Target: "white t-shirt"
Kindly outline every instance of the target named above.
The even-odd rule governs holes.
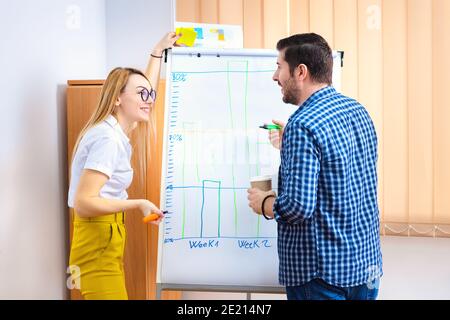
[[[127,199],[128,197],[126,190],[131,184],[133,176],[133,170],[131,166],[131,146],[128,138],[115,117],[110,115],[106,120],[88,130],[83,137],[80,142],[72,163],[70,184],[68,196],[68,205],[73,208],[75,195],[83,169],[92,169],[103,173],[110,178],[102,188],[100,192],[100,197],[111,199]]]

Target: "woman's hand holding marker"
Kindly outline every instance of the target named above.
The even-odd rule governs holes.
[[[141,211],[144,216],[143,221],[145,223],[151,223],[157,225],[160,223],[164,216],[164,212],[162,211],[149,201],[145,199],[143,199],[139,206],[140,211]]]
[[[151,223],[156,222],[153,224],[159,224],[162,218],[159,214],[155,213],[152,213],[147,216],[143,218],[143,222],[146,223]],[[168,212],[166,211],[162,211],[163,214],[165,214]]]

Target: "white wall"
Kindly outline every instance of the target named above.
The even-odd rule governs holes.
[[[382,237],[382,245],[384,265],[384,275],[382,278],[379,299],[450,299],[450,238],[428,238]]]
[[[0,103],[0,205],[0,299],[59,299],[65,297],[67,242],[67,224],[66,195],[67,191],[66,170],[66,134],[65,91],[67,79],[103,78],[105,74],[106,47],[105,40],[105,0],[22,0],[10,1],[0,0],[0,65],[2,72],[0,83],[1,98]]]
[[[68,250],[67,191],[66,112],[66,83],[68,79],[104,79],[109,70],[116,66],[131,66],[144,69],[151,49],[162,36],[171,29],[171,1],[143,0],[22,0],[11,1],[0,0],[0,67],[3,73],[0,82],[0,205],[0,299],[60,299],[66,297],[66,272]]]
[[[172,31],[173,27],[171,10],[172,6],[172,0],[166,0],[162,1],[156,0],[107,0],[106,5],[107,50],[107,68],[110,70],[116,67],[132,67],[145,70],[150,53],[154,46],[162,37],[167,32]]]
[[[420,238],[412,237],[408,238],[404,237],[382,237],[382,242],[383,264],[384,274],[381,280],[379,295],[378,299],[383,300],[397,299],[401,300],[412,299],[424,300],[427,299],[439,299],[450,300],[450,239],[446,238]],[[246,294],[238,293],[216,293],[194,292],[183,292],[183,299],[246,299]],[[252,299],[286,299],[285,295],[274,295],[252,294]]]

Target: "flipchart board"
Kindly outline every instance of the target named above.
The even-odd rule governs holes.
[[[280,88],[271,78],[276,68],[277,51],[260,49],[214,49],[172,48],[167,67],[165,124],[161,188],[161,208],[168,211],[160,226],[158,252],[157,284],[159,289],[202,290],[261,292],[283,292],[278,283],[277,229],[276,223],[252,212],[248,205],[247,193],[252,176],[273,175],[273,187],[276,191],[279,152],[269,144],[267,131],[258,127],[265,123],[270,123],[272,119],[287,120],[297,107],[283,103]],[[335,70],[333,74],[334,84],[339,91],[342,53],[335,52]]]

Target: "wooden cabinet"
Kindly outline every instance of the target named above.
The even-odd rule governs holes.
[[[138,210],[126,212],[127,239],[125,253],[125,269],[126,283],[129,299],[154,299],[156,292],[156,274],[158,230],[157,226],[142,224],[142,215]],[[139,150],[138,146],[133,145],[133,136],[131,140],[133,150],[132,165],[135,171],[133,182],[128,190],[129,198],[146,198],[159,206],[163,132],[164,116],[164,101],[165,81],[161,80],[158,87],[158,95],[155,107],[156,119],[156,137],[150,137],[150,150]],[[68,168],[70,174],[70,168],[73,148],[79,133],[96,107],[104,81],[100,80],[68,80],[67,97]],[[149,155],[144,174],[141,173],[137,163],[139,152],[145,152]],[[163,292],[162,299],[180,299],[180,292]],[[71,290],[71,299],[82,299],[80,292],[76,290]],[[69,209],[70,219],[70,240],[72,237],[72,209]]]

